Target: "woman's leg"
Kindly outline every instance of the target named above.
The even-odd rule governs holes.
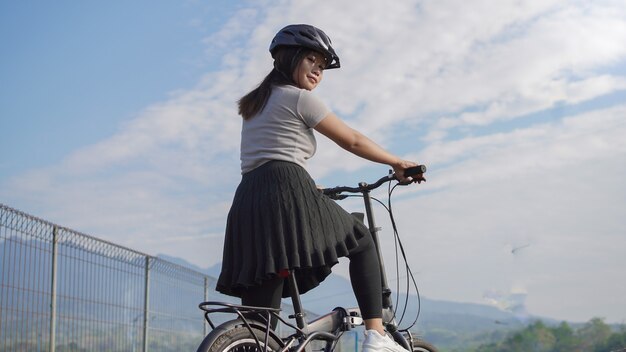
[[[265,281],[259,286],[252,287],[242,290],[242,305],[249,306],[273,308],[277,309],[281,307],[281,300],[284,282],[284,278],[277,276],[276,277]],[[247,316],[253,319],[265,322],[266,315],[261,317],[259,314]],[[271,318],[271,324],[272,330],[276,328],[278,320],[275,318]]]
[[[359,245],[351,251],[348,256],[350,260],[349,267],[350,277],[352,285],[365,325],[366,329],[373,329],[378,331],[381,335],[385,333],[382,321],[382,290],[381,275],[379,261],[373,241],[370,236],[365,236],[359,241]]]

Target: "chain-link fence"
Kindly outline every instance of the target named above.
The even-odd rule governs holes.
[[[0,351],[179,351],[194,350],[208,331],[197,304],[206,300],[233,301],[213,291],[214,279],[193,270],[61,227],[0,204]]]

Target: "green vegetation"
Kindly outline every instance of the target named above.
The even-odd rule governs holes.
[[[595,318],[575,329],[565,322],[555,326],[548,326],[541,321],[534,322],[522,330],[511,332],[501,341],[482,345],[472,351],[476,352],[516,352],[520,351],[549,352],[597,352],[626,351],[626,326],[622,325],[615,329],[608,325],[601,318]]]

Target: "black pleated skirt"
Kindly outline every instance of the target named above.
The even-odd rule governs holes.
[[[317,190],[315,183],[305,169],[296,164],[283,161],[271,161],[243,175],[242,180],[236,191],[227,221],[222,268],[216,288],[220,293],[240,297],[242,288],[260,285],[263,281],[274,277],[285,268],[294,270],[300,292],[304,293],[315,287],[330,274],[332,266],[337,263],[339,257],[347,256],[349,251],[357,246],[357,241],[369,233],[364,224],[348,213],[335,202]],[[289,293],[286,284],[282,297],[288,297]]]

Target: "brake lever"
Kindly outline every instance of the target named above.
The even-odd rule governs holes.
[[[398,184],[403,186],[413,184],[411,183],[416,183],[421,184],[422,182],[426,182],[426,180],[423,175],[424,174],[419,174],[417,175],[413,175],[411,181],[398,181]]]

